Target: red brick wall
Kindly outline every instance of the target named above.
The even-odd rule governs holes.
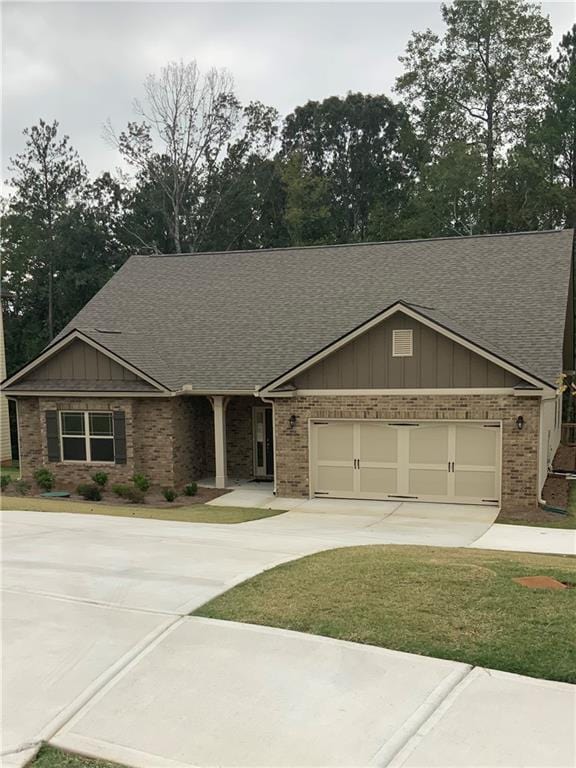
[[[161,398],[122,398],[104,397],[84,398],[18,397],[18,410],[22,474],[24,479],[31,481],[35,470],[46,465],[54,472],[59,486],[73,490],[80,482],[88,482],[94,471],[103,470],[108,474],[110,482],[130,482],[135,471],[147,474],[155,485],[180,489],[189,482],[214,475],[214,440],[212,408],[206,396]],[[124,410],[126,423],[127,463],[123,465],[88,463],[48,463],[45,418],[45,410]],[[227,412],[228,471],[230,477],[252,477],[252,405],[257,401],[252,397],[230,399]]]
[[[506,509],[533,508],[537,503],[539,423],[540,398],[525,398],[502,395],[375,395],[371,396],[318,396],[277,399],[275,405],[277,484],[277,495],[292,497],[308,497],[309,487],[308,420],[314,418],[442,419],[457,420],[472,419],[501,420],[503,424],[502,479],[502,507]],[[521,432],[516,428],[515,421],[520,413],[524,416],[525,426]],[[298,418],[294,429],[289,429],[289,418],[292,413]]]
[[[228,403],[226,413],[227,459],[227,469],[229,477],[234,478],[246,479],[253,477],[253,441],[252,410],[255,405],[262,404],[259,399],[247,397],[232,397]]]

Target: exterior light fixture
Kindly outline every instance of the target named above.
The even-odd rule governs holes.
[[[524,419],[522,415],[519,415],[516,420],[516,425],[518,430],[521,431],[523,428],[525,423]]]
[[[294,429],[294,428],[296,424],[297,418],[295,414],[292,414],[289,419],[289,423],[290,429]]]

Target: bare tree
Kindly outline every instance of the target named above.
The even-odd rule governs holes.
[[[134,102],[134,110],[143,121],[129,123],[126,130],[116,135],[109,121],[106,127],[106,136],[118,149],[125,161],[161,195],[156,195],[156,204],[160,204],[176,253],[194,248],[203,227],[199,214],[201,208],[205,216],[206,190],[214,187],[212,180],[219,165],[234,150],[244,152],[255,146],[254,123],[248,108],[243,109],[234,92],[233,81],[227,70],[212,69],[203,75],[194,60],[189,63],[171,62],[157,75],[148,75],[144,85],[145,98]]]

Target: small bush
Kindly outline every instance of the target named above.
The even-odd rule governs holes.
[[[21,495],[25,495],[29,492],[31,487],[30,483],[24,480],[17,480],[14,484],[15,491]]]
[[[165,488],[162,493],[167,502],[172,502],[176,499],[177,495],[174,489],[170,488]]]
[[[133,503],[144,503],[144,492],[134,486],[123,484],[112,484],[112,490],[117,496]]]
[[[53,490],[55,483],[55,478],[53,473],[49,469],[42,467],[34,472],[34,478],[38,486],[43,490],[47,492]]]
[[[101,488],[105,487],[108,481],[108,475],[104,472],[99,471],[93,474],[91,478],[95,484]]]
[[[80,484],[77,488],[77,493],[85,499],[92,501],[99,501],[102,499],[101,490],[99,485],[95,483],[86,483],[84,484]]]
[[[151,483],[150,478],[146,475],[142,473],[135,473],[132,478],[134,484],[141,492],[145,493],[149,490]]]
[[[192,482],[188,484],[187,484],[184,489],[184,494],[187,496],[193,496],[197,494],[198,487],[196,482]]]
[[[2,491],[6,489],[9,484],[11,480],[10,476],[6,474],[2,474],[1,476],[0,474],[0,487]]]

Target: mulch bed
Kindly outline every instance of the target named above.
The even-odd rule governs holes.
[[[199,487],[196,496],[179,495],[174,502],[167,502],[159,488],[151,488],[146,494],[144,503],[148,506],[156,508],[164,508],[185,507],[200,504],[204,504],[228,492],[227,490]],[[117,506],[131,506],[131,502],[121,498],[109,490],[103,490],[102,499],[99,503]],[[86,502],[84,498],[78,495],[72,487],[59,487],[54,490],[66,490],[70,492],[70,498],[58,498],[63,504],[69,501]],[[23,497],[9,487],[1,494],[5,497]],[[28,498],[43,498],[41,493],[30,493],[24,495]]]
[[[567,510],[568,503],[569,483],[566,478],[549,476],[546,481],[541,495],[546,501],[547,505]],[[525,521],[529,517],[534,524],[540,523],[545,526],[547,522],[557,522],[562,519],[559,514],[545,511],[536,505],[533,510],[528,512],[524,509],[516,510],[507,510],[502,517],[507,520]],[[567,446],[561,445],[558,449],[553,463],[554,468],[572,471],[576,471],[576,446]]]

